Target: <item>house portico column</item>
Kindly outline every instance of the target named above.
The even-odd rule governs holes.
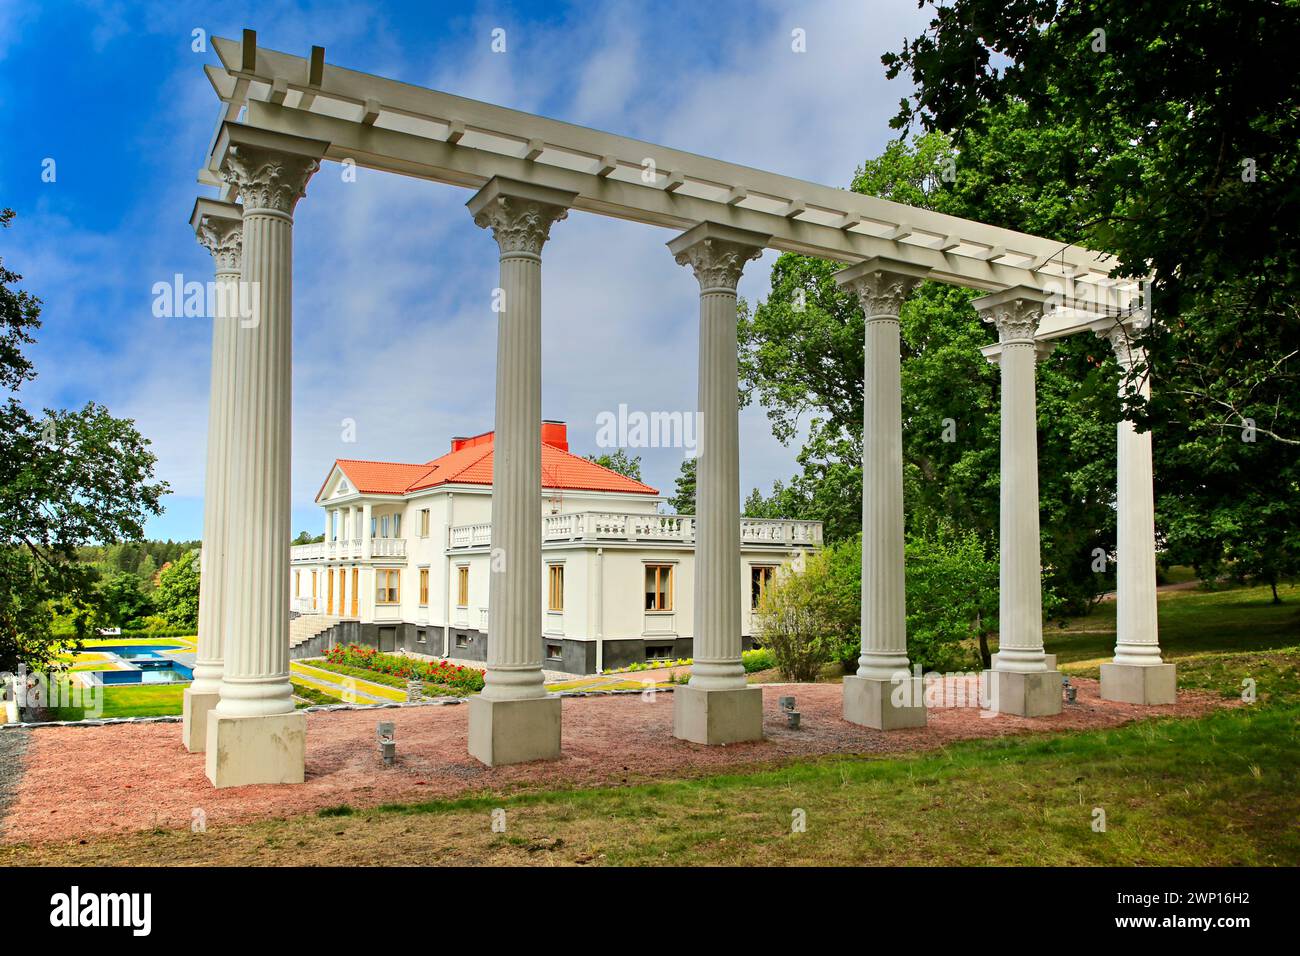
[[[1158,638],[1152,449],[1151,431],[1138,432],[1132,421],[1122,420],[1117,425],[1117,579],[1116,583],[1117,641],[1113,661],[1101,665],[1101,697],[1105,699],[1147,705],[1174,703],[1176,695],[1176,665],[1162,661]],[[1128,323],[1110,322],[1095,329],[1098,335],[1109,340],[1121,369],[1120,394],[1132,386],[1133,370],[1146,364],[1145,351],[1132,341],[1139,319]],[[1141,373],[1136,387],[1142,396],[1149,396],[1149,375]]]
[[[231,523],[229,612],[226,619],[226,650],[219,702],[209,716],[206,773],[217,787],[267,783],[301,783],[304,777],[306,719],[295,711],[289,679],[289,600],[292,290],[292,213],[327,144],[226,123],[217,146],[222,175],[239,192],[244,209],[242,278],[254,310],[237,332],[234,412],[235,452],[232,458],[231,513],[241,517]]]
[[[561,700],[546,694],[542,672],[541,527],[541,252],[554,223],[565,218],[575,194],[498,178],[491,179],[467,204],[477,226],[491,229],[499,248],[500,285],[492,297],[498,320],[489,591],[490,620],[484,690],[470,700],[468,752],[488,766],[559,757],[561,743]]]
[[[1054,669],[1049,670],[1043,647],[1041,612],[1041,572],[1037,459],[1036,375],[1039,347],[1034,338],[1048,296],[1028,287],[1017,287],[977,299],[972,303],[998,331],[1000,347],[1001,404],[999,652],[991,670],[985,673],[985,705],[991,710],[1023,716],[1041,716],[1059,713],[1063,704],[1060,677]]]
[[[362,507],[362,532],[361,536],[362,544],[362,557],[369,560],[372,556],[372,503],[366,502]]]
[[[747,686],[742,659],[742,585],[740,547],[737,327],[737,285],[746,263],[760,256],[770,236],[703,221],[667,244],[678,264],[691,266],[699,285],[698,405],[701,420],[697,460],[694,583],[694,663],[689,684],[674,693],[674,736],[701,744],[721,744],[762,738],[762,688]]]
[[[878,730],[926,725],[922,681],[910,675],[907,648],[904,558],[903,465],[899,312],[903,304],[928,270],[879,257],[838,272],[836,282],[856,293],[864,312],[864,391],[862,511],[861,652],[857,673],[844,680],[842,708],[844,719]]]
[[[182,734],[187,751],[202,752],[206,747],[208,715],[218,702],[223,666],[223,634],[228,566],[226,561],[230,456],[235,438],[231,425],[235,387],[234,372],[242,244],[242,209],[237,204],[199,198],[191,218],[199,241],[213,256],[219,295],[215,296],[213,322],[198,630],[193,682],[184,690]]]

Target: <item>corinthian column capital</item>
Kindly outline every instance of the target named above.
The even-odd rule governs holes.
[[[837,272],[834,277],[838,285],[854,293],[858,298],[868,322],[876,320],[897,320],[903,304],[928,273],[928,269],[899,261],[880,257],[874,258]]]
[[[216,274],[239,273],[241,268],[243,221],[220,218],[204,217],[200,222],[196,230],[197,239],[210,253],[214,259]]]
[[[231,145],[222,158],[220,169],[223,178],[237,189],[245,209],[251,211],[270,211],[291,215],[299,199],[304,196],[307,182],[319,167],[319,161],[309,157],[279,152],[275,150],[245,145]]]
[[[576,194],[516,181],[494,177],[466,204],[477,226],[491,230],[503,257],[512,256],[539,257],[554,223],[565,219]]]
[[[770,236],[703,221],[667,244],[677,263],[691,267],[703,293],[714,291],[734,293],[745,265],[762,254]]]
[[[999,293],[975,299],[972,304],[982,315],[983,320],[993,325],[997,329],[1001,346],[1020,345],[1035,346],[1034,336],[1045,310],[1047,295],[1041,291],[1023,286],[1017,286]]]
[[[1120,319],[1107,319],[1093,324],[1092,328],[1098,338],[1108,341],[1121,368],[1126,373],[1131,372],[1134,366],[1144,362],[1146,357],[1145,349],[1137,345],[1134,340],[1140,330],[1149,323],[1144,314],[1140,313],[1132,318]]]

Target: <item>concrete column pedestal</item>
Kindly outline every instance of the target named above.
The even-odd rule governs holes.
[[[1176,699],[1176,666],[1170,663],[1139,665],[1110,663],[1100,665],[1101,697],[1106,700],[1143,705],[1172,704]]]
[[[924,704],[924,688],[922,678],[909,677],[902,681],[850,675],[844,678],[842,696],[842,715],[846,721],[879,730],[890,730],[927,726],[927,713]]]
[[[209,713],[207,736],[209,746],[205,754],[205,768],[208,779],[218,788],[259,784],[296,784],[305,781],[306,714],[296,712],[250,716],[226,716],[214,710]]]
[[[674,736],[680,739],[707,745],[720,745],[762,739],[763,709],[762,688],[757,686],[726,689],[705,689],[687,686],[674,690]]]
[[[492,699],[479,695],[469,699],[469,726],[468,753],[489,767],[538,760],[557,759],[561,753],[561,698],[549,696],[520,699]]]
[[[981,707],[995,713],[1026,717],[1052,716],[1061,713],[1063,706],[1062,678],[1059,672],[1052,670],[1022,672],[993,669],[983,672],[983,685],[981,689]]]

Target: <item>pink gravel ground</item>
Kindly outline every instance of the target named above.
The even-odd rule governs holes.
[[[563,707],[563,756],[557,761],[488,768],[467,755],[467,709],[464,705],[309,713],[305,784],[297,786],[254,786],[216,790],[205,779],[203,755],[185,752],[177,723],[43,728],[33,731],[17,798],[0,824],[0,843],[32,843],[119,834],[148,828],[189,828],[195,810],[203,810],[208,827],[304,813],[344,803],[357,807],[455,797],[476,792],[610,785],[701,775],[831,753],[858,754],[925,750],[959,740],[1035,732],[1112,727],[1143,717],[1200,715],[1226,703],[1210,695],[1184,691],[1175,705],[1146,708],[1099,700],[1097,682],[1075,678],[1079,700],[1050,718],[984,717],[974,707],[931,709],[927,728],[884,733],[850,724],[840,717],[840,684],[764,686],[765,741],[709,748],[672,737],[672,694],[566,698]],[[396,723],[398,765],[384,769],[375,744],[375,726],[379,719]],[[776,698],[793,693],[803,717],[803,729],[787,730]]]

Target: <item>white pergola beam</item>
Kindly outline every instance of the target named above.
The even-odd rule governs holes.
[[[1014,255],[1030,263],[1073,268],[1077,276],[1107,274],[1115,265],[1113,258],[1071,245],[697,155],[334,66],[317,55],[314,65],[304,58],[258,47],[252,70],[245,69],[240,42],[216,37],[212,43],[230,77],[273,87],[278,78],[304,94],[296,111],[258,113],[256,122],[291,133],[327,120],[336,158],[354,154],[359,122],[345,123],[310,111],[307,96],[364,107],[368,99],[384,104],[385,109],[452,127],[448,142],[460,142],[459,128],[515,142],[536,140],[559,152],[586,157],[599,169],[609,158],[638,165],[649,156],[660,169],[671,170],[669,186],[617,183],[609,176],[578,172],[534,161],[535,174],[521,176],[508,157],[487,149],[460,147],[475,159],[447,163],[437,154],[438,141],[405,133],[417,143],[401,143],[399,152],[368,139],[368,166],[476,188],[496,174],[578,192],[577,208],[680,230],[705,219],[772,234],[772,247],[846,261],[877,255],[922,259],[914,264],[932,269],[934,278],[986,290],[1018,285],[1041,286],[1045,280],[1029,268],[1004,266],[991,260]],[[838,226],[825,226],[801,216],[775,216],[739,205],[745,195],[773,197],[788,206],[796,200],[842,218]],[[948,251],[896,241],[917,233],[947,237]],[[722,201],[687,196],[688,183],[722,187]],[[881,223],[889,240],[855,231],[862,222]],[[222,98],[248,96],[248,89],[213,83]],[[962,245],[991,251],[970,256],[957,251]],[[700,214],[691,219],[680,212],[687,204]],[[371,127],[366,133],[377,140],[386,131]],[[664,207],[669,198],[676,214]]]

